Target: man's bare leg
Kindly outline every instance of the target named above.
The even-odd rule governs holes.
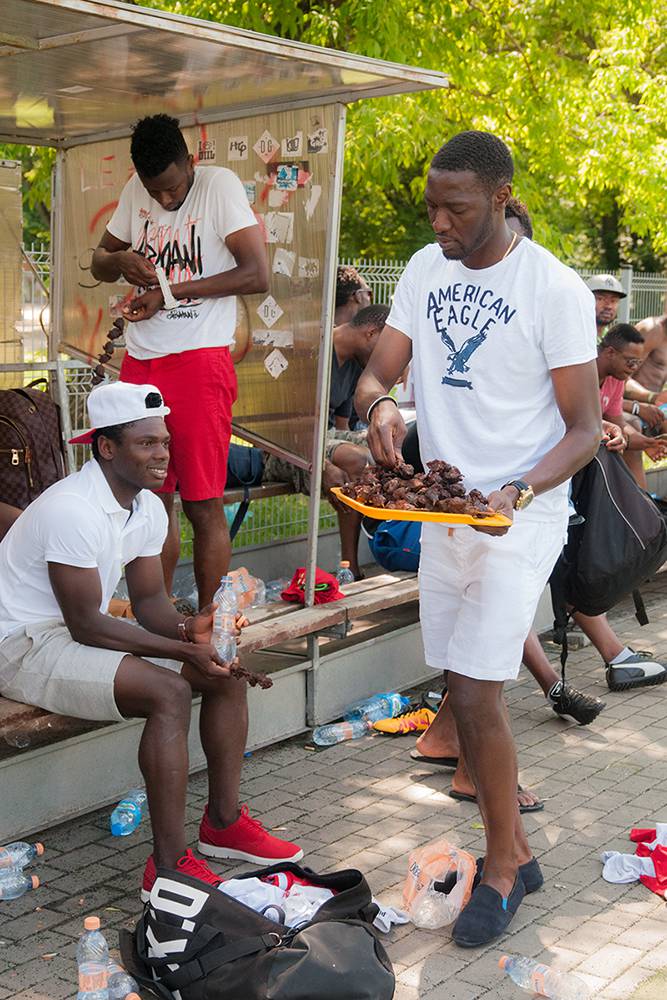
[[[192,693],[190,684],[177,673],[155,665],[135,656],[127,655],[122,660],[115,677],[114,696],[119,710],[124,716],[146,718],[139,748],[139,765],[145,781],[154,842],[153,854],[156,866],[174,868],[177,860],[186,853],[185,814],[188,772],[187,736],[189,727]]]
[[[455,718],[450,706],[448,693],[445,697],[431,725],[416,741],[416,748],[420,754],[431,757],[449,757],[458,758],[458,763],[452,778],[452,789],[463,794],[476,795],[475,785],[468,769],[465,754],[461,749]],[[523,789],[517,792],[517,802],[523,806],[530,806],[539,803],[539,797],[529,790]]]
[[[492,886],[505,898],[510,894],[516,878],[518,866],[529,861],[533,857],[519,817],[516,794],[517,782],[516,752],[503,701],[503,682],[475,680],[455,673],[450,669],[448,676],[448,702],[455,719],[460,740],[476,789],[486,833],[487,847],[482,881]]]
[[[626,450],[623,454],[623,459],[631,472],[637,483],[642,489],[647,490],[647,483],[646,474],[643,465],[643,452],[639,450]]]
[[[356,579],[360,579],[362,575],[358,560],[358,549],[361,527],[362,515],[352,509],[343,511],[336,509],[341,545],[341,560],[349,562],[350,568]]]
[[[200,720],[200,737],[207,761],[209,790],[209,817],[213,826],[220,828],[228,826],[235,822],[239,815],[239,786],[248,728],[247,684],[236,679],[224,679],[207,682],[186,664],[183,668],[183,676],[191,681],[193,688],[202,692]]]
[[[573,617],[596,648],[606,663],[610,662],[623,651],[624,645],[619,639],[611,627],[605,615],[591,617],[575,612]]]
[[[221,577],[228,572],[231,555],[231,542],[222,497],[198,501],[182,501],[183,510],[193,527],[193,553],[194,573],[198,591],[200,609],[209,604],[219,586]]]
[[[159,494],[168,515],[168,531],[161,555],[161,559],[166,591],[170,597],[173,593],[173,583],[175,571],[180,554],[180,528],[178,516],[174,508],[174,494]]]
[[[544,694],[547,695],[549,691],[560,679],[559,675],[550,663],[535,631],[531,630],[525,640],[522,659],[524,664],[538,683]]]

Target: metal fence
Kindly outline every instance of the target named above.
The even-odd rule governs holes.
[[[667,274],[634,271],[631,267],[620,271],[604,272],[598,270],[579,270],[580,274],[584,279],[596,273],[613,273],[630,291],[628,321],[634,323],[648,316],[663,315],[667,306]],[[373,291],[374,302],[390,304],[395,287],[407,263],[407,260],[400,260],[360,258],[341,259],[341,264],[354,266],[361,272]]]

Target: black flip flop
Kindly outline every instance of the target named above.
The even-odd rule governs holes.
[[[458,765],[458,757],[434,757],[420,754],[415,748],[410,753],[411,759],[416,762],[441,766],[455,770]]]
[[[477,804],[477,796],[459,792],[451,788],[447,793],[449,797],[459,801],[469,802]],[[536,812],[544,810],[544,803],[539,801],[532,805],[520,805],[519,810],[521,814]],[[516,790],[519,792],[523,791],[522,786],[518,785]]]

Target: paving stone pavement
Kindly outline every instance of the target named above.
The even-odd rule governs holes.
[[[544,889],[525,900],[504,939],[482,949],[462,950],[453,945],[446,930],[425,932],[409,924],[394,930],[386,940],[397,978],[396,1000],[491,1000],[527,996],[498,971],[498,957],[504,953],[528,955],[562,970],[574,970],[602,1000],[664,995],[645,991],[648,981],[667,966],[666,902],[640,885],[614,886],[602,881],[599,852],[605,848],[630,851],[629,828],[667,820],[667,686],[615,694],[607,692],[600,660],[590,645],[571,654],[568,675],[577,686],[606,700],[607,708],[592,727],[581,728],[555,717],[525,670],[507,692],[523,784],[539,791],[546,809],[524,819],[547,879]],[[484,849],[477,808],[447,797],[451,772],[414,764],[407,755],[415,740],[375,736],[312,753],[299,738],[256,753],[244,763],[243,794],[254,814],[276,833],[303,844],[308,865],[317,870],[359,866],[382,902],[399,906],[409,851],[442,835],[476,854]],[[47,851],[35,867],[43,883],[37,892],[0,906],[0,1000],[63,1000],[76,995],[74,952],[84,914],[99,913],[112,949],[117,947],[119,928],[132,926],[140,911],[138,891],[151,840],[148,822],[126,840],[109,836],[107,809],[38,834]],[[667,660],[667,577],[666,573],[643,591],[652,623],[641,630],[626,603],[611,617],[623,641],[638,648],[650,648]],[[207,788],[204,774],[190,779],[187,834],[194,846]],[[232,874],[249,866],[213,864],[217,871]]]

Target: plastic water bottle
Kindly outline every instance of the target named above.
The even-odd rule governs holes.
[[[344,719],[348,721],[364,717],[371,722],[395,717],[407,709],[410,704],[410,698],[403,696],[396,692],[388,692],[374,695],[350,706],[344,714]]]
[[[40,843],[30,844],[26,842],[14,842],[0,848],[0,878],[8,871],[14,869],[22,869],[36,857],[41,856],[44,852],[44,846]]]
[[[217,606],[214,617],[213,632],[213,642],[222,660],[226,663],[230,663],[236,656],[236,634],[235,619],[238,612],[238,602],[232,579],[228,575],[221,578],[221,584],[213,599]]]
[[[36,889],[40,884],[38,876],[29,876],[18,870],[8,870],[0,879],[0,901],[5,901],[18,898],[27,892]]]
[[[113,836],[126,836],[132,833],[140,824],[143,814],[143,810],[147,800],[147,796],[145,790],[137,788],[131,790],[118,804],[114,809],[110,818],[110,829]]]
[[[108,966],[108,990],[109,1000],[140,1000],[138,993],[139,986],[132,977],[114,961],[110,960]]]
[[[499,960],[499,964],[515,983],[527,991],[555,1000],[587,1000],[590,996],[590,990],[586,983],[570,973],[559,973],[548,966],[526,957],[513,957],[505,955]]]
[[[340,586],[344,586],[355,582],[354,579],[354,575],[351,570],[349,561],[341,561],[336,574],[336,578]]]
[[[313,731],[313,741],[320,746],[331,746],[344,741],[360,738],[372,730],[372,723],[365,717],[352,720],[318,727]]]
[[[107,943],[100,929],[100,919],[96,916],[87,916],[84,921],[84,932],[78,942],[76,953],[78,967],[79,989],[76,1000],[109,1000],[108,980],[109,952]]]

